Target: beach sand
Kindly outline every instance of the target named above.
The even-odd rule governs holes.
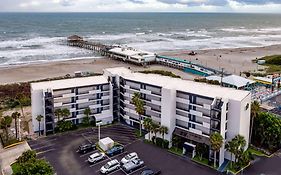
[[[96,58],[94,59],[83,59],[67,61],[62,61],[39,64],[25,65],[9,67],[4,68],[0,68],[0,84],[5,84],[19,82],[23,82],[61,76],[68,74],[74,75],[74,72],[78,71],[99,73],[103,73],[103,69],[107,68],[118,67],[125,67],[129,68],[134,71],[147,70],[164,70],[171,71],[180,76],[184,79],[188,79],[190,80],[194,79],[195,75],[185,73],[179,70],[173,68],[165,67],[161,65],[150,65],[145,68],[137,65],[131,64],[116,60],[110,60],[107,58]]]
[[[197,76],[188,74],[176,69],[171,68],[160,65],[151,65],[146,68],[116,60],[110,60],[107,58],[96,58],[94,59],[74,60],[53,62],[40,64],[22,65],[17,66],[5,67],[0,68],[0,84],[29,81],[47,78],[62,76],[69,74],[73,75],[75,71],[86,71],[98,73],[102,73],[104,68],[117,67],[129,67],[135,71],[147,69],[159,69],[164,70],[171,71],[180,76],[184,79],[193,79]],[[253,63],[252,64],[251,60],[267,55],[280,54],[281,52],[281,45],[275,45],[273,46],[254,48],[223,49],[201,50],[195,52],[199,53],[195,56],[189,56],[187,51],[178,51],[164,52],[160,54],[184,59],[192,61],[212,68],[219,69],[223,67],[228,73],[233,73],[239,75],[240,72],[245,71],[259,69],[263,67]]]
[[[241,72],[245,71],[262,69],[266,67],[255,64],[251,61],[254,59],[269,55],[281,54],[281,45],[271,45],[273,46],[259,47],[246,48],[226,49],[220,49],[200,50],[196,51],[198,54],[194,56],[187,55],[191,51],[181,51],[167,52],[161,53],[164,55],[183,59],[197,63],[202,65],[216,69],[224,68],[225,72],[239,75]]]

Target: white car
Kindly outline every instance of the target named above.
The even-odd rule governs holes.
[[[112,160],[108,162],[103,166],[101,167],[100,172],[103,174],[107,174],[114,171],[119,169],[120,167],[120,165],[117,159],[113,159],[115,160]]]
[[[122,157],[121,164],[125,164],[132,160],[136,159],[137,157],[138,159],[138,156],[136,152],[131,152],[133,153],[127,154],[123,159]]]
[[[95,153],[91,155],[90,155],[88,159],[88,162],[91,164],[93,164],[97,162],[105,159],[106,158],[104,153]]]

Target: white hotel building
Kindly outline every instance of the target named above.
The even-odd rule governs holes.
[[[209,137],[212,132],[219,132],[226,141],[230,140],[235,136],[239,134],[245,137],[248,147],[250,119],[250,112],[251,96],[250,92],[190,81],[153,74],[149,74],[135,73],[128,69],[122,67],[105,69],[103,76],[87,77],[36,83],[31,84],[33,125],[34,131],[38,131],[38,123],[35,118],[40,114],[44,116],[41,128],[47,132],[55,126],[56,120],[53,113],[54,109],[59,108],[68,108],[71,112],[71,116],[66,120],[71,120],[75,123],[79,123],[84,116],[82,111],[89,106],[92,110],[92,115],[96,117],[96,120],[101,120],[105,123],[120,119],[131,125],[138,125],[139,121],[138,115],[135,111],[131,100],[134,93],[139,92],[145,102],[145,115],[142,117],[151,117],[153,121],[169,128],[168,134],[165,135],[165,139],[171,141],[173,135],[176,135],[184,139],[189,147],[195,147],[196,143],[202,143],[210,146]],[[230,159],[230,154],[226,152],[223,146],[218,154],[218,161],[220,166],[224,161],[224,159]]]

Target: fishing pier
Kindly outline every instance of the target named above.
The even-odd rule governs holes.
[[[125,47],[110,45],[106,45],[101,43],[95,42],[85,41],[82,36],[74,35],[67,38],[67,43],[69,46],[78,47],[86,49],[91,50],[109,58],[121,60],[125,62],[129,62],[140,65],[144,66],[150,64],[160,64],[178,69],[183,70],[183,71],[201,76],[207,76],[221,73],[221,71],[210,68],[185,60],[177,58],[173,58],[165,56],[158,55],[154,53],[145,51],[138,50],[130,47]]]

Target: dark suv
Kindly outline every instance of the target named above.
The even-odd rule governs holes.
[[[82,144],[84,145],[80,145],[77,150],[76,152],[83,154],[87,153],[88,152],[92,151],[96,149],[96,145],[94,144]]]
[[[109,156],[113,156],[121,153],[124,152],[124,147],[121,145],[117,145],[113,147],[106,152],[107,155]]]

